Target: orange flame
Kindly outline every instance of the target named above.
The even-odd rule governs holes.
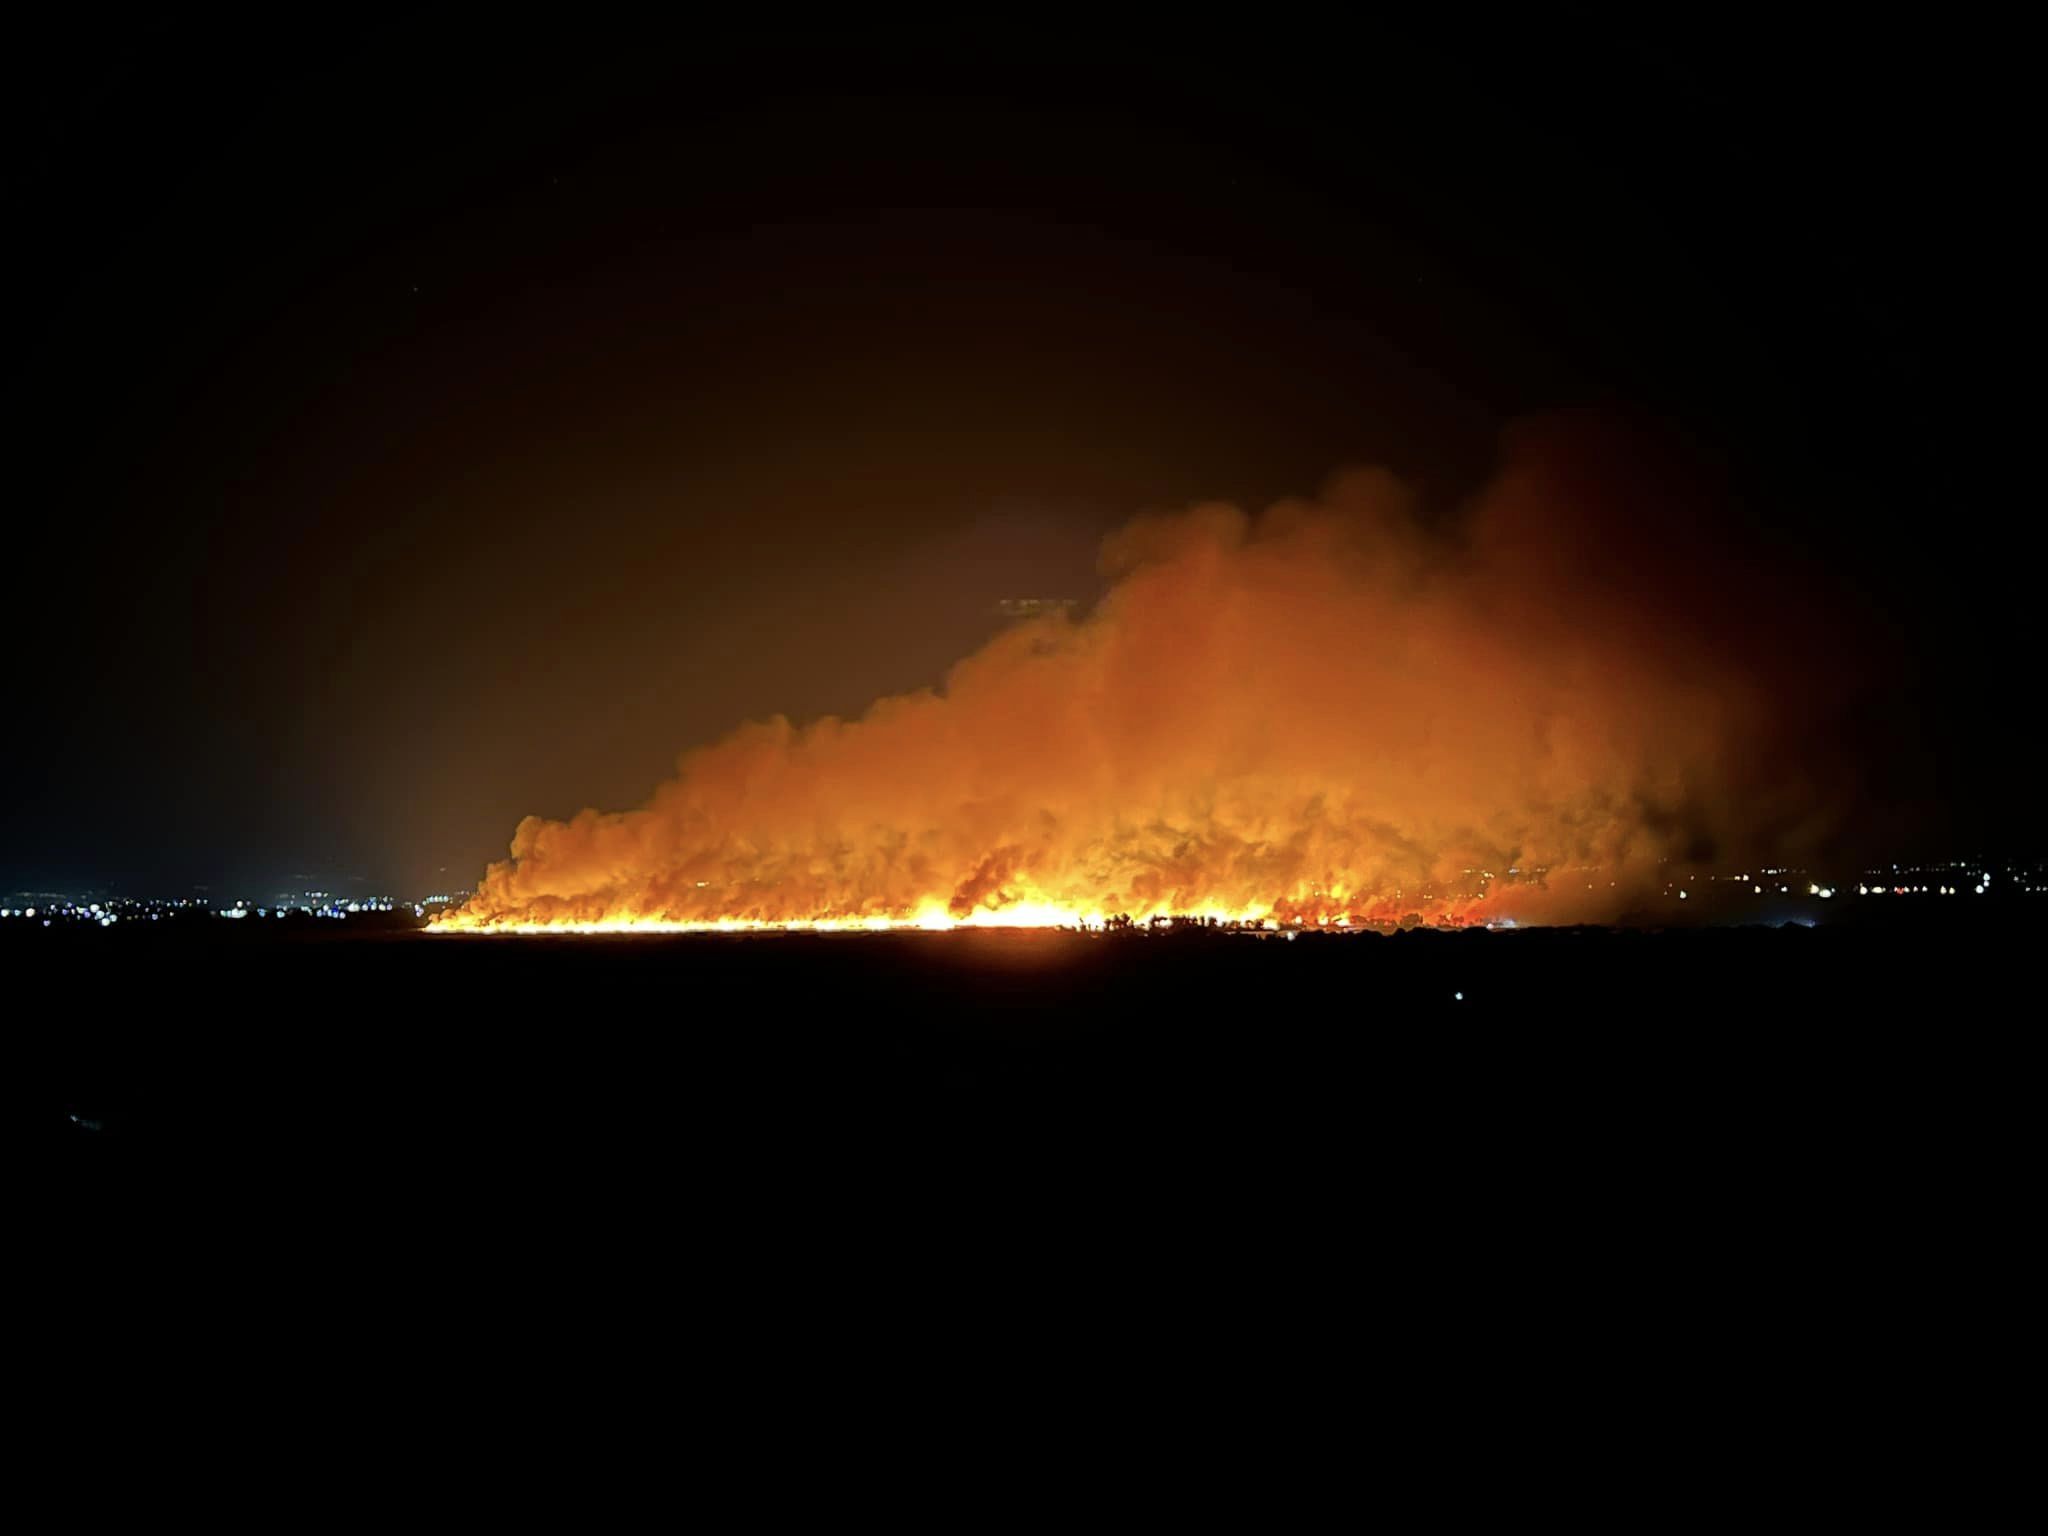
[[[1681,839],[1725,834],[1745,806],[1785,807],[1751,782],[1767,754],[1765,686],[1673,599],[1674,579],[1629,562],[1650,547],[1585,482],[1529,444],[1460,520],[1426,522],[1405,487],[1379,471],[1342,478],[1317,502],[1283,502],[1255,519],[1224,505],[1137,520],[1106,542],[1107,597],[1085,618],[1055,610],[1014,624],[952,670],[942,689],[882,699],[857,721],[755,722],[692,754],[641,810],[525,820],[466,906],[438,921],[443,931],[709,931],[1101,926],[1166,917],[1318,928],[1559,916],[1585,878],[1547,883],[1539,870],[1601,866],[1594,898],[1608,908]],[[1667,562],[1703,567],[1681,548]]]

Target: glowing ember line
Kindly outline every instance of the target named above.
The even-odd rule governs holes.
[[[589,921],[493,921],[455,912],[430,924],[430,931],[445,934],[669,934],[946,932],[964,930],[1055,930],[1104,931],[1112,925],[1108,915],[1041,901],[1023,901],[996,908],[979,908],[961,917],[932,902],[909,916],[832,917],[778,921],[752,919],[676,920],[657,917],[623,917]],[[1235,912],[1213,909],[1184,912],[1156,912],[1132,920],[1137,923],[1159,921],[1275,927],[1264,907]]]
[[[732,917],[698,920],[632,915],[595,919],[490,919],[459,910],[436,919],[428,926],[431,933],[461,935],[538,935],[819,933],[826,934],[986,931],[1039,931],[1104,932],[1116,929],[1180,925],[1262,930],[1359,931],[1408,924],[1423,919],[1419,912],[1398,919],[1391,909],[1351,912],[1264,905],[1232,910],[1215,906],[1114,915],[1050,901],[1023,900],[958,915],[934,900],[906,914],[776,920]],[[1492,914],[1483,900],[1434,902],[1427,920],[1431,926],[1464,927],[1487,921]]]

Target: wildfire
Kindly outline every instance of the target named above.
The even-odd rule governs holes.
[[[1123,928],[1199,925],[1241,930],[1384,928],[1421,918],[1418,909],[1402,914],[1386,903],[1364,905],[1357,911],[1293,902],[1232,909],[1211,906],[1190,910],[1152,910],[1136,915],[1041,899],[1015,898],[957,913],[936,897],[907,911],[849,916],[675,918],[658,913],[620,913],[593,919],[494,917],[466,908],[440,916],[431,925],[436,932],[516,934],[678,934],[951,932],[965,930],[1062,930],[1100,933]],[[1436,926],[1466,926],[1485,920],[1483,899],[1425,902]]]
[[[773,920],[726,917],[704,920],[676,920],[659,915],[628,914],[587,921],[501,921],[478,917],[464,909],[435,922],[436,930],[455,932],[541,933],[740,933],[781,931],[827,933],[926,931],[940,932],[966,928],[1075,929],[1102,931],[1111,921],[1102,914],[1040,901],[1023,901],[1001,908],[979,908],[963,917],[954,915],[934,900],[907,914],[852,917],[801,917]]]
[[[1271,909],[1248,907],[1242,911],[1156,911],[1139,918],[1043,901],[1019,901],[998,907],[978,907],[960,916],[933,901],[906,915],[870,915],[866,918],[786,918],[772,922],[758,918],[716,918],[694,922],[653,915],[624,915],[587,922],[494,920],[461,910],[438,919],[431,927],[447,934],[902,934],[907,931],[941,935],[964,930],[1063,930],[1101,934],[1117,928],[1169,928],[1176,925],[1270,931],[1392,927],[1402,921],[1392,915],[1322,911],[1305,915],[1274,915]],[[1486,920],[1477,901],[1432,904],[1432,922],[1441,928],[1465,928]]]
[[[476,920],[461,912],[433,925],[440,931],[528,934],[543,933],[599,934],[618,933],[734,934],[755,932],[874,933],[914,931],[943,932],[964,929],[1060,929],[1104,931],[1110,920],[1099,913],[1029,902],[1002,909],[981,909],[960,918],[933,904],[909,916],[869,916],[851,919],[829,917],[777,920],[722,918],[707,921],[673,920],[657,916],[624,916],[591,921],[508,921]]]
[[[1134,522],[1105,545],[1109,592],[1092,612],[1033,611],[955,667],[942,688],[880,700],[859,720],[759,721],[687,756],[641,810],[525,820],[466,906],[436,922],[446,932],[806,932],[1117,927],[1171,919],[1314,929],[1602,915],[1672,849],[1730,834],[1743,814],[1804,815],[1801,785],[1767,777],[1784,758],[1767,740],[1792,658],[1744,659],[1726,637],[1723,597],[1709,590],[1689,613],[1680,595],[1710,564],[1661,528],[1645,538],[1636,503],[1606,509],[1580,469],[1527,442],[1499,481],[1457,520],[1425,520],[1401,484],[1377,471],[1339,481],[1318,502],[1284,502],[1256,518],[1220,505]],[[1592,865],[1616,877],[1584,892],[1507,872]]]

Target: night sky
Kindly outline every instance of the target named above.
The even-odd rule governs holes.
[[[685,749],[748,717],[856,712],[878,695],[929,684],[995,629],[999,598],[1094,595],[1097,540],[1138,510],[1309,493],[1344,464],[1388,464],[1448,502],[1486,477],[1507,422],[1567,409],[1633,423],[1715,504],[1728,550],[1762,563],[1811,558],[1830,574],[1810,611],[1759,610],[1731,591],[1730,625],[1842,625],[1867,663],[1851,673],[1856,853],[2039,852],[2043,839],[2032,749],[2040,537],[2032,466],[2032,272],[2017,238],[2035,178],[1991,40],[1618,32],[1571,11],[1540,24],[1252,36],[1159,26],[1131,38],[1024,12],[1001,29],[524,32],[441,23],[292,30],[157,26],[120,37],[60,28],[23,39],[10,84],[12,458],[0,888],[265,889],[352,877],[408,895],[470,882],[523,815],[638,803]]]

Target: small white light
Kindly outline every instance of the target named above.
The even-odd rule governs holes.
[[[1464,995],[1462,991],[1458,991],[1454,993],[1454,1000],[1460,1001],[1464,1001]]]

